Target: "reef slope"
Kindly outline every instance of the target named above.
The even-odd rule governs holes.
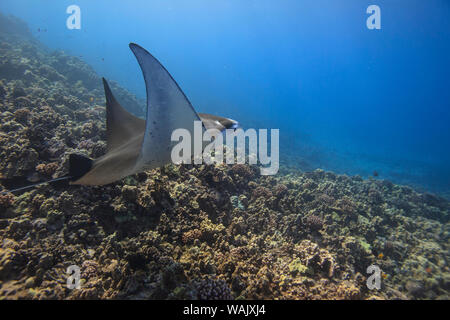
[[[447,264],[449,256],[449,202],[442,198],[383,180],[352,177],[322,171],[302,172],[284,169],[282,174],[272,177],[261,177],[257,168],[244,165],[222,166],[169,166],[136,175],[104,187],[83,187],[61,184],[43,185],[19,195],[0,195],[0,299],[94,299],[98,298],[155,299],[449,299],[450,275]],[[10,26],[0,36],[0,175],[2,190],[61,175],[67,172],[67,155],[76,151],[96,158],[105,152],[104,98],[100,79],[91,68],[78,58],[49,50],[33,38],[25,25],[16,19],[0,16],[0,25]],[[381,290],[369,290],[366,285],[368,265],[377,264],[383,270]],[[113,82],[112,90],[138,116],[142,111],[138,100]],[[76,264],[81,270],[81,289],[68,290],[66,268]]]

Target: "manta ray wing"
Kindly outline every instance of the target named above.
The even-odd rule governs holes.
[[[82,155],[76,154],[70,155],[69,162],[69,173],[73,178],[70,184],[93,185],[104,185],[118,180],[131,174],[135,173],[134,169],[138,158],[139,157],[145,129],[145,120],[135,117],[119,104],[113,95],[107,81],[103,78],[106,101],[107,153],[96,160],[92,160]]]
[[[139,118],[133,115],[120,105],[114,97],[108,84],[104,77],[102,78],[104,87],[106,102],[106,117],[107,139],[107,150],[109,151],[120,147],[127,143],[134,137],[145,131],[145,120]]]
[[[188,130],[193,138],[194,128],[194,121],[200,121],[199,117],[189,101],[178,85],[166,69],[162,66],[160,62],[147,51],[138,45],[131,43],[130,48],[135,55],[141,68],[145,81],[147,97],[147,104],[146,125],[140,158],[137,164],[137,168],[151,168],[161,166],[171,162],[171,153],[172,147],[175,143],[171,141],[171,136],[173,131],[180,128]]]

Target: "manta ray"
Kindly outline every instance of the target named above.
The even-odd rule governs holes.
[[[182,128],[187,130],[193,135],[194,121],[201,121],[203,129],[216,129],[220,131],[238,128],[238,122],[228,118],[202,113],[197,113],[179,86],[170,74],[158,60],[146,50],[137,44],[130,43],[129,47],[137,59],[144,78],[146,90],[146,116],[145,120],[135,116],[122,107],[115,98],[106,80],[103,77],[103,82],[106,100],[106,124],[107,150],[104,155],[96,159],[75,153],[69,155],[69,175],[10,191],[11,192],[22,190],[44,183],[67,179],[74,185],[103,185],[112,183],[130,175],[147,170],[163,166],[171,162],[171,152],[174,142],[171,141],[171,134],[176,129]]]

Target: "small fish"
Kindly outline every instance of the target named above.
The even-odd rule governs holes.
[[[432,272],[432,268],[430,267],[428,267],[424,270],[429,274]]]
[[[94,100],[94,98],[92,97],[90,97],[90,102],[93,102]]]
[[[380,174],[376,171],[373,171],[373,175],[374,177],[378,177],[379,175]]]
[[[384,255],[385,254],[381,253],[378,255],[378,259],[383,259]]]
[[[386,273],[382,273],[382,275],[383,279],[387,279],[388,275]]]

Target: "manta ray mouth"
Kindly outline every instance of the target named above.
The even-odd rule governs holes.
[[[233,120],[233,122],[231,126],[230,125],[230,129],[237,129],[241,126],[239,126],[239,122]]]

